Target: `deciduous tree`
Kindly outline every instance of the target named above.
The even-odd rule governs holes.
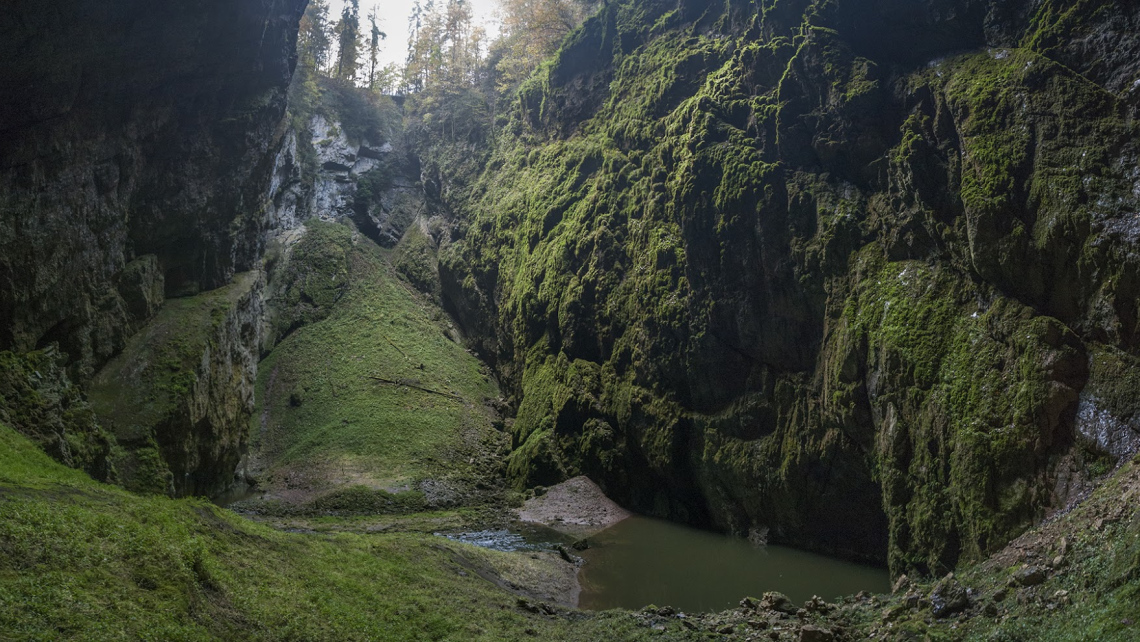
[[[499,59],[496,67],[498,88],[502,91],[512,90],[535,69],[541,61],[556,51],[567,34],[584,20],[600,4],[595,0],[499,0],[502,17],[502,35],[493,46],[498,50],[493,55]]]

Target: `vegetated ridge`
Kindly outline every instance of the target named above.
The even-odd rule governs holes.
[[[587,473],[626,506],[652,514],[889,564],[893,573],[942,574],[964,561],[981,560],[1087,488],[1090,480],[1136,451],[1135,407],[1129,397],[1138,327],[1134,217],[1140,209],[1137,168],[1137,74],[1134,8],[1105,1],[1061,11],[1054,3],[767,2],[754,4],[612,2],[590,19],[519,89],[514,107],[481,132],[491,141],[476,164],[477,145],[436,128],[442,107],[420,125],[421,160],[457,221],[438,255],[444,303],[494,367],[516,406],[509,471],[519,488]]]
[[[1140,97],[1137,8],[1122,3],[842,2],[701,3],[629,0],[605,4],[498,110],[467,90],[427,91],[396,106],[326,82],[320,103],[283,112],[301,3],[135,8],[142,18],[129,30],[117,12],[20,9],[24,28],[58,26],[43,49],[6,73],[15,80],[51,70],[33,117],[15,120],[0,154],[5,210],[0,298],[0,417],[61,462],[140,492],[189,496],[255,481],[269,494],[248,509],[286,534],[197,501],[132,494],[52,463],[16,432],[0,428],[0,625],[25,637],[114,638],[665,639],[1131,639],[1140,565],[1136,544],[1136,214],[1140,209],[1135,116]],[[554,556],[501,556],[419,533],[496,517],[522,490],[586,473],[631,509],[727,531],[890,564],[897,592],[796,605],[772,593],[723,613],[683,617],[668,607],[593,615],[558,608],[542,593],[564,569]],[[90,25],[127,45],[170,52],[170,78],[133,68],[121,79],[75,72],[51,46],[74,34],[87,61],[107,58]],[[180,38],[211,37],[216,46],[198,57],[178,57]],[[54,248],[78,248],[85,272],[71,280]],[[461,348],[466,340],[491,369]]]

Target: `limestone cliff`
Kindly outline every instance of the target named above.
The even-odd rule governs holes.
[[[295,39],[305,0],[207,0],[185,3],[67,1],[48,3],[19,0],[6,6],[0,27],[0,203],[0,348],[3,352],[2,413],[62,461],[135,488],[178,494],[213,494],[228,486],[245,447],[260,330],[261,262],[270,221],[266,198],[283,136],[287,93],[295,62]],[[80,388],[89,388],[93,404],[86,403]]]
[[[96,414],[125,452],[114,458],[119,480],[129,489],[181,496],[187,495],[214,496],[233,486],[235,471],[249,444],[248,426],[254,405],[254,385],[260,342],[263,277],[259,271],[238,274],[231,284],[205,294],[170,300],[150,323],[128,341],[127,348],[104,367],[91,382],[88,394]]]
[[[299,228],[311,217],[325,221],[350,220],[363,232],[385,247],[395,246],[413,219],[429,215],[417,159],[407,147],[403,134],[402,113],[393,99],[345,85],[338,81],[322,78],[306,89],[302,83],[294,83],[291,111],[285,144],[276,157],[269,195],[273,235],[279,238]]]
[[[235,273],[255,268],[260,258],[266,221],[262,199],[268,185],[295,58],[294,43],[304,0],[209,0],[187,3],[69,1],[50,3],[19,0],[6,6],[0,26],[0,88],[0,295],[0,349],[28,350],[56,343],[72,358],[72,374],[85,381],[157,310],[163,296],[181,296],[226,285]],[[130,267],[141,257],[150,257],[145,267]]]
[[[510,470],[519,485],[546,484],[585,472],[632,509],[889,563],[894,571],[936,572],[994,551],[1137,444],[1131,383],[1140,335],[1140,274],[1134,249],[1140,200],[1136,115],[1140,102],[1140,14],[1134,4],[1099,0],[1069,6],[1053,2],[778,0],[751,4],[628,0],[609,4],[566,41],[558,55],[530,79],[473,170],[467,140],[424,146],[425,174],[445,177],[440,193],[458,221],[440,256],[443,296],[484,355],[496,364],[517,406]]]
[[[263,355],[294,329],[325,317],[348,283],[346,248],[313,240],[306,243],[307,221],[345,221],[383,247],[395,247],[415,220],[425,221],[433,215],[421,178],[418,160],[409,150],[403,131],[403,118],[395,100],[324,78],[306,86],[300,77],[291,90],[293,95],[285,142],[276,158],[269,192],[270,240],[266,262],[269,272],[262,350]],[[298,250],[303,255],[292,261]]]

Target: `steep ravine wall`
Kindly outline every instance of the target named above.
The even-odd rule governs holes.
[[[33,436],[59,459],[134,488],[179,494],[212,494],[229,485],[245,446],[260,335],[262,257],[270,221],[267,199],[275,159],[283,141],[286,98],[295,63],[295,40],[305,0],[206,0],[172,3],[76,0],[53,3],[18,0],[5,6],[0,22],[0,208],[0,349],[4,359],[3,413],[19,427],[50,426]],[[78,389],[90,389],[91,406],[82,399]]]
[[[1136,113],[1140,102],[1140,13],[1128,2],[880,2],[783,0],[746,7],[690,1],[629,0],[609,4],[565,42],[560,53],[523,86],[486,162],[472,173],[463,141],[424,150],[424,173],[446,177],[441,191],[458,220],[439,258],[445,302],[500,373],[518,408],[510,470],[518,485],[545,484],[585,472],[630,508],[755,536],[889,563],[894,572],[939,572],[993,551],[1082,488],[1135,444],[1133,381],[1140,337],[1135,219],[1140,209]]]
[[[30,350],[56,341],[73,360],[73,374],[84,380],[113,355],[158,306],[132,304],[133,292],[141,287],[176,297],[225,286],[234,274],[257,266],[266,222],[262,203],[279,140],[287,89],[295,62],[294,43],[304,0],[208,0],[186,3],[68,1],[54,4],[20,0],[6,6],[0,27],[0,55],[6,62],[0,73],[0,270],[0,349]],[[157,258],[157,269],[146,273],[144,284],[128,278],[127,263],[150,254]]]
[[[418,161],[406,145],[401,114],[395,100],[324,78],[313,82],[319,89],[312,95],[298,96],[305,87],[300,76],[294,85],[285,141],[275,159],[268,197],[271,224],[267,251],[268,285],[261,346],[263,356],[294,329],[325,317],[347,283],[341,261],[303,260],[295,264],[290,260],[295,247],[307,235],[309,221],[346,222],[381,246],[391,248],[398,244],[415,221],[423,225],[434,213],[422,185]]]

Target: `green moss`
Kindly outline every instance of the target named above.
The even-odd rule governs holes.
[[[362,514],[413,513],[422,512],[427,506],[427,501],[423,493],[418,491],[405,491],[397,493],[391,493],[362,486],[351,486],[336,490],[310,502],[306,507],[308,510],[339,515],[348,514]]]
[[[271,345],[297,328],[325,318],[344,294],[348,286],[349,254],[353,244],[351,230],[345,226],[314,220],[306,222],[306,233],[286,255],[286,259],[274,261],[270,282],[269,307],[273,336],[267,343]]]
[[[443,196],[459,220],[451,243],[439,249],[443,290],[518,405],[509,470],[516,487],[586,472],[638,510],[683,513],[735,533],[767,525],[787,541],[872,557],[887,547],[892,568],[934,573],[990,552],[1042,515],[1049,501],[1048,460],[1066,450],[1066,415],[1084,381],[1081,344],[1069,329],[1100,324],[1113,335],[1134,315],[1134,289],[1121,267],[1129,250],[1097,232],[1096,222],[1130,214],[1132,183],[1118,157],[1136,131],[1118,98],[1047,57],[1044,45],[954,55],[908,72],[856,54],[837,2],[679,7],[615,1],[602,9],[520,88],[515,106],[498,119],[490,157],[473,167],[454,162],[467,146],[423,151],[457,187]],[[1079,33],[1080,11],[1045,2],[1034,28],[1051,23],[1057,38]],[[1043,355],[1060,360],[1068,370],[1047,367]]]
[[[1029,50],[1013,49],[961,57],[946,63],[936,84],[943,90],[962,137],[961,197],[965,210],[971,263],[983,278],[1069,323],[1076,319],[1079,304],[1096,289],[1087,279],[1105,258],[1092,232],[1092,220],[1119,215],[1127,190],[1114,141],[1127,139],[1136,125],[1129,124],[1118,98],[1065,67]]]
[[[0,420],[33,439],[43,449],[65,465],[82,469],[103,481],[114,481],[117,477],[111,458],[115,439],[99,425],[94,412],[78,387],[72,384],[64,369],[65,359],[52,348],[21,354],[0,350]]]
[[[1063,44],[1064,40],[1078,34],[1084,24],[1091,21],[1095,13],[1105,8],[1109,3],[1104,0],[1080,0],[1076,2],[1062,3],[1049,0],[1038,5],[1031,19],[1031,27],[1022,38],[1021,47],[1046,55]]]
[[[553,573],[552,560],[478,550],[437,537],[421,535],[303,535],[280,532],[258,525],[202,501],[143,497],[93,482],[83,474],[52,462],[25,438],[0,425],[0,630],[18,639],[109,640],[163,639],[192,640],[237,639],[260,640],[509,640],[538,639],[580,640],[648,638],[653,633],[623,613],[547,617],[518,609],[516,596],[496,585]]]
[[[884,418],[878,441],[878,474],[883,487],[884,504],[891,527],[891,567],[895,573],[919,571],[938,573],[953,567],[958,559],[977,560],[996,550],[1041,517],[1051,497],[1034,482],[1045,471],[1058,426],[1075,407],[1079,381],[1059,378],[1053,372],[1080,372],[1085,357],[1076,336],[1056,320],[1035,315],[1028,308],[996,295],[984,308],[978,305],[972,286],[952,272],[916,262],[888,263],[870,248],[860,255],[863,279],[845,308],[850,329],[865,336],[871,368],[878,372],[880,393],[876,403]]]
[[[484,403],[499,396],[495,385],[478,361],[453,339],[441,311],[401,279],[376,245],[360,235],[349,243],[349,229],[336,224],[313,228],[324,237],[343,238],[348,245],[335,245],[347,269],[335,281],[343,293],[326,311],[327,317],[293,331],[258,366],[257,407],[252,423],[255,445],[265,469],[263,484],[269,488],[286,488],[292,475],[305,475],[309,490],[325,492],[348,481],[390,491],[431,478],[469,490],[473,480],[493,471],[500,437],[493,427],[494,414]]]
[[[126,348],[97,374],[88,388],[88,398],[101,424],[113,433],[119,445],[127,451],[116,454],[123,484],[132,489],[162,492],[217,492],[217,486],[230,483],[228,472],[187,469],[201,455],[194,420],[209,424],[214,432],[207,436],[204,451],[223,451],[218,466],[235,465],[245,434],[227,434],[245,421],[226,424],[226,418],[249,411],[229,388],[207,390],[200,384],[203,375],[234,377],[236,373],[211,373],[205,370],[215,364],[207,358],[221,348],[217,344],[235,306],[253,296],[263,277],[257,271],[238,274],[230,285],[191,297],[169,299],[150,322],[128,341]],[[216,482],[202,482],[202,487],[181,489],[179,480],[193,472],[215,476]],[[195,401],[215,404],[208,421],[204,409],[195,414]],[[177,477],[173,486],[168,482],[172,470]]]
[[[244,273],[237,276],[231,285],[195,296],[168,300],[158,314],[128,344],[124,351],[97,374],[88,391],[92,405],[101,420],[112,429],[120,440],[146,439],[149,431],[187,402],[187,395],[198,381],[198,369],[218,330],[237,301],[248,295],[259,279],[258,273]]]
[[[1140,390],[1140,359],[1116,348],[1095,343],[1090,351],[1090,379],[1085,390],[1087,394],[1096,399],[1098,407],[1104,409],[1120,420],[1128,422],[1140,415],[1140,405],[1135,391]]]
[[[440,292],[440,285],[435,243],[431,236],[419,225],[412,224],[404,235],[397,247],[393,259],[395,268],[407,278],[409,282],[421,292],[438,299]]]

